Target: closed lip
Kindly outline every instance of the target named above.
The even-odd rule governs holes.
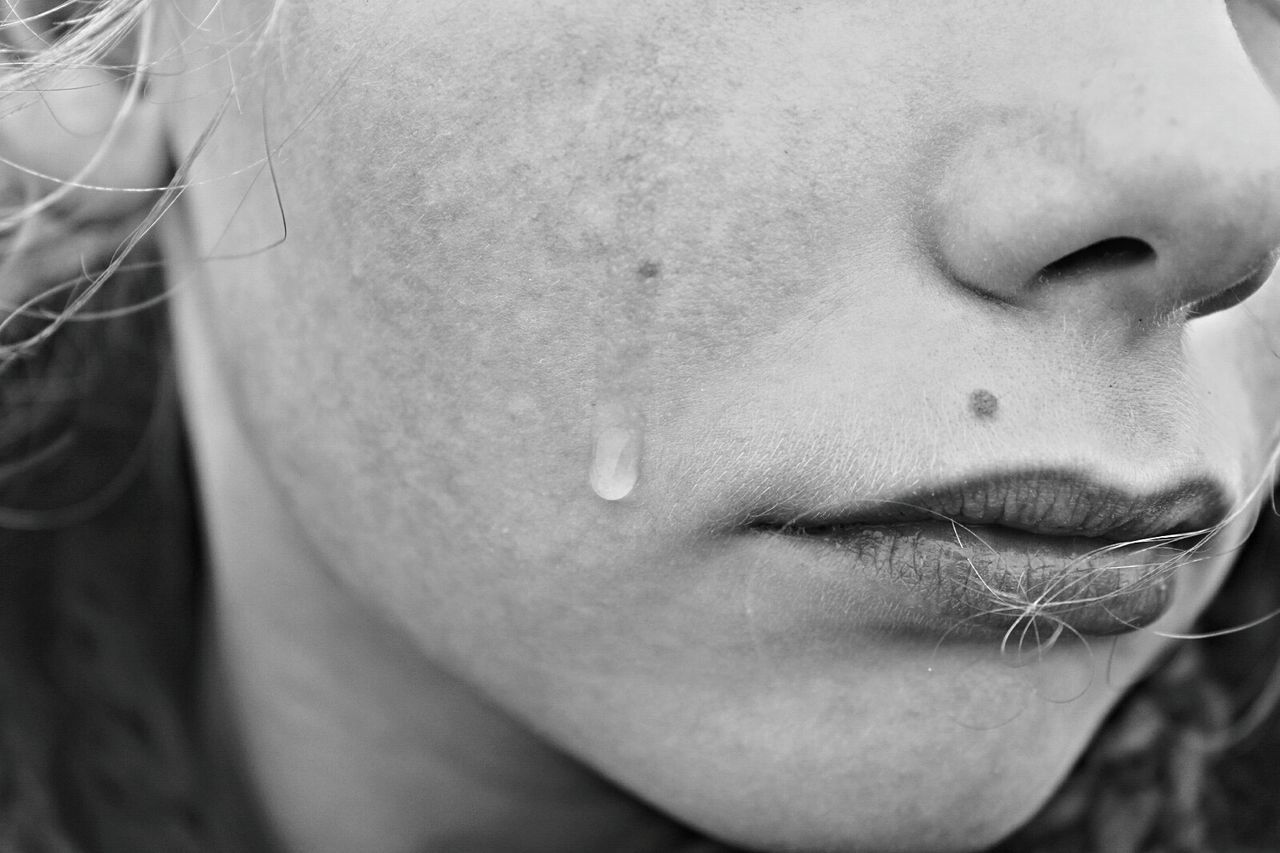
[[[1208,476],[1190,477],[1157,489],[1137,489],[1064,470],[1029,470],[959,479],[838,508],[774,507],[753,517],[747,526],[754,531],[798,537],[809,546],[837,551],[848,558],[850,571],[867,571],[931,616],[929,623],[1004,633],[1017,626],[1090,635],[1118,634],[1144,627],[1162,616],[1171,602],[1177,569],[1199,558],[1207,538],[1227,516],[1231,506],[1226,490]]]
[[[1225,518],[1231,506],[1225,489],[1209,476],[1190,477],[1159,489],[1134,489],[1064,470],[1010,472],[964,478],[831,509],[811,510],[796,506],[775,506],[749,517],[749,526],[810,531],[856,525],[878,525],[941,520],[966,525],[995,525],[1048,536],[1077,536],[1121,541],[1211,530]]]

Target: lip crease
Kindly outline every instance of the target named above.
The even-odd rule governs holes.
[[[1202,559],[1206,540],[1231,507],[1224,490],[1208,477],[1191,478],[1155,491],[1130,490],[1066,471],[1027,471],[1001,475],[970,478],[833,511],[773,510],[752,519],[749,529],[800,538],[803,542],[849,555],[850,570],[868,571],[952,626],[999,632],[1055,633],[1064,630],[1095,636],[1124,633],[1149,625],[1166,612],[1172,600],[1176,570]]]

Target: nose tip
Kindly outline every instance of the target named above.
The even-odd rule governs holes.
[[[933,202],[934,250],[945,273],[960,286],[1002,302],[1034,309],[1103,312],[1128,323],[1178,315],[1196,316],[1236,305],[1260,286],[1275,265],[1280,241],[1280,118],[1272,94],[1247,64],[1216,69],[1210,85],[1144,86],[1144,104],[1078,102],[1050,111],[1027,103],[974,121],[944,167]]]

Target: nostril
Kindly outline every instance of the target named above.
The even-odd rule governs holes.
[[[1155,250],[1143,240],[1127,237],[1117,237],[1099,241],[1062,257],[1041,269],[1037,274],[1035,280],[1037,284],[1046,284],[1068,279],[1133,268],[1154,260],[1156,256]]]
[[[1232,285],[1189,306],[1188,318],[1194,319],[1231,308],[1239,304],[1259,290],[1270,278],[1275,271],[1280,254],[1274,250],[1266,258],[1261,265]]]

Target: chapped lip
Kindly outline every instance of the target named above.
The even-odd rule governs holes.
[[[846,555],[851,568],[888,582],[938,621],[1000,632],[1046,619],[1050,630],[1060,625],[1084,635],[1110,635],[1134,630],[1157,620],[1171,604],[1176,569],[1197,559],[1198,548],[1227,516],[1231,505],[1225,490],[1209,477],[1191,477],[1155,490],[1130,489],[1065,470],[1030,470],[956,480],[838,509],[806,512],[775,508],[756,517],[747,527],[756,531],[795,536],[803,543]]]

